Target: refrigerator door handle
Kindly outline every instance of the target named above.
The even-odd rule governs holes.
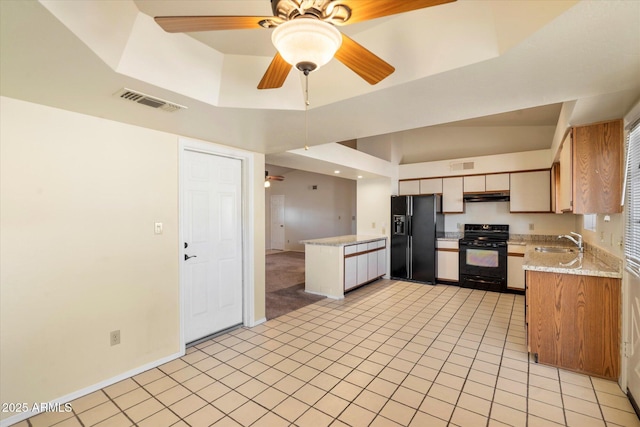
[[[413,276],[413,261],[412,256],[413,244],[412,239],[413,239],[411,234],[410,233],[408,237],[407,254],[407,262],[406,260],[407,266],[407,278],[412,280]]]

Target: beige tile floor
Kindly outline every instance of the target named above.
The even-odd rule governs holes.
[[[462,426],[640,426],[632,407],[616,383],[532,363],[525,350],[524,296],[391,281],[381,281],[352,292],[342,301],[326,299],[253,328],[241,328],[188,349],[186,356],[73,401],[71,414],[41,414],[17,425],[22,426],[211,426]]]

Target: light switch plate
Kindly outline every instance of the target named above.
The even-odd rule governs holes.
[[[163,230],[163,224],[160,222],[156,222],[154,225],[154,233],[157,234],[162,234]]]

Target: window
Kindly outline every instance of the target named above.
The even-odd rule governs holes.
[[[585,214],[583,217],[583,228],[586,230],[595,232],[596,231],[597,221],[597,215],[595,214]]]
[[[626,211],[625,240],[625,256],[627,263],[627,270],[640,278],[640,122],[636,122],[632,127],[627,138],[627,161],[625,187]]]

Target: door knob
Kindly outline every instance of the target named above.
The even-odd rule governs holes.
[[[184,258],[185,261],[191,258],[196,257],[197,257],[197,255],[191,256],[190,256],[186,254],[185,253]]]

